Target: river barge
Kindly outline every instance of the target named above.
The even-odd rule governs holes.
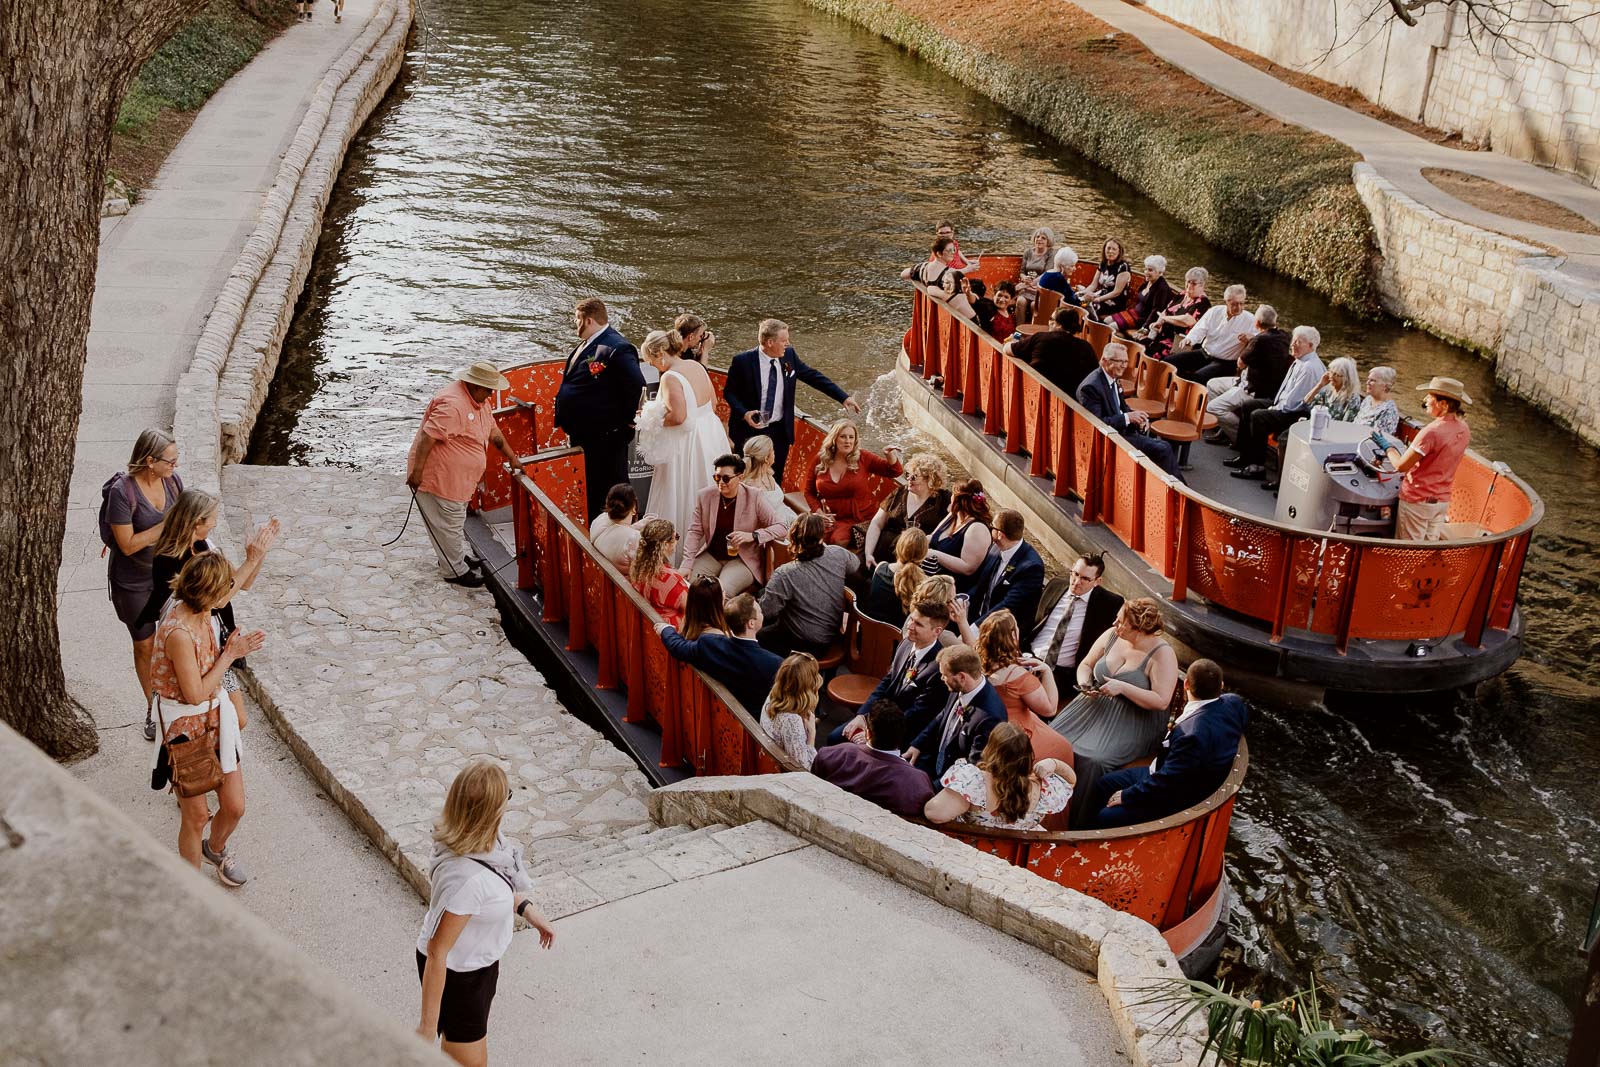
[[[659,786],[692,775],[742,775],[800,771],[758,726],[758,709],[745,709],[721,684],[670,657],[653,628],[660,618],[620,571],[594,549],[587,536],[583,463],[550,417],[565,361],[556,358],[509,368],[496,419],[504,435],[527,459],[525,473],[514,478],[493,456],[467,527],[513,640],[545,674],[566,705],[607,732]],[[1207,970],[1222,946],[1229,895],[1223,856],[1234,802],[1250,762],[1244,744],[1224,784],[1203,802],[1159,821],[1113,830],[1020,832],[960,825],[938,830],[1063,887],[1085,893],[1157,926],[1189,974]],[[809,418],[796,419],[796,455],[815,454],[827,429]],[[787,469],[785,490],[798,491],[806,464],[794,463]],[[864,675],[887,671],[886,663],[856,665]],[[711,369],[719,398],[726,375]],[[842,641],[850,642],[854,619],[846,623]]]
[[[1225,475],[1207,445],[1184,484],[1170,477],[1030,366],[1002,354],[1000,343],[915,285],[911,319],[895,374],[908,419],[965,461],[995,499],[1025,514],[1031,538],[1060,560],[1095,551],[1107,559],[1106,582],[1123,596],[1151,596],[1162,602],[1169,635],[1229,668],[1230,682],[1314,694],[1319,690],[1383,693],[1437,691],[1481,682],[1506,670],[1521,653],[1523,624],[1516,597],[1529,543],[1544,510],[1538,495],[1505,467],[1469,450],[1456,475],[1450,506],[1452,541],[1416,542],[1303,528],[1274,518],[1271,496]],[[992,284],[1018,275],[1020,257],[985,256],[976,275]],[[1098,352],[1112,337],[1108,328],[1091,323],[1085,335]],[[1402,421],[1401,438],[1410,440],[1418,426]]]

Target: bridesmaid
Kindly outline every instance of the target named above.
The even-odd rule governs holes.
[[[925,572],[949,574],[954,580],[957,594],[968,594],[974,585],[993,540],[989,527],[991,515],[982,483],[974,479],[960,484],[953,493],[947,517],[930,535],[930,549],[924,563]]]

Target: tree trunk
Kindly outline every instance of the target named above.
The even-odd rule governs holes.
[[[99,218],[111,135],[122,99],[141,64],[206,0],[91,0],[74,4],[0,0],[0,680],[0,717],[57,759],[90,755],[99,745],[92,721],[66,691],[57,625],[56,591],[79,417],[97,258]]]

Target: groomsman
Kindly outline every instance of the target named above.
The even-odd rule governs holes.
[[[555,425],[565,431],[573,444],[583,450],[586,485],[587,522],[604,510],[605,497],[612,485],[628,481],[627,451],[634,435],[634,422],[644,384],[636,347],[608,323],[608,313],[603,301],[592,297],[577,302],[573,318],[580,344],[571,352],[555,402]]]
[[[781,486],[788,453],[794,438],[796,382],[803,382],[840,403],[851,414],[860,415],[860,404],[829,378],[800,359],[791,345],[789,326],[775,318],[760,322],[757,348],[738,353],[731,362],[723,395],[730,407],[729,436],[735,451],[741,451],[745,441],[759,433],[768,436],[774,444],[774,476]]]

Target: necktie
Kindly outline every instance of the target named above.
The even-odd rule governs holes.
[[[1049,646],[1046,657],[1046,664],[1052,668],[1057,666],[1062,646],[1079,599],[1075,594],[1068,594],[1068,608]]]
[[[764,391],[761,413],[763,425],[770,423],[773,417],[778,387],[778,359],[768,359],[768,371],[766,387]]]

